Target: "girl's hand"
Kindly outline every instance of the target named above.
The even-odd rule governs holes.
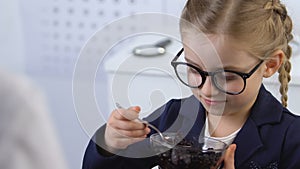
[[[224,156],[224,165],[223,169],[235,169],[234,164],[234,157],[236,148],[236,144],[231,144],[227,149]]]
[[[108,150],[108,151],[113,152],[120,149],[124,149],[128,147],[129,145],[142,140],[146,138],[147,134],[150,133],[150,129],[144,124],[134,119],[138,118],[138,115],[140,111],[140,107],[136,106],[135,107],[131,107],[128,109],[117,109],[112,112],[107,123],[105,131],[105,142],[107,146]]]

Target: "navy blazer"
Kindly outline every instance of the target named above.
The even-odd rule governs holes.
[[[235,154],[235,167],[238,169],[300,169],[300,118],[290,112],[282,106],[280,102],[269,93],[262,85],[256,101],[251,110],[250,115],[234,140],[237,147]],[[186,134],[186,139],[201,135],[204,125],[206,116],[204,107],[201,104],[194,96],[184,99],[173,99],[150,115],[146,119],[163,131],[179,131]],[[138,158],[134,158],[126,153],[134,151],[145,152],[149,147],[149,141],[148,139],[132,145],[127,148],[122,155],[109,155],[100,147],[105,146],[103,142],[105,126],[102,126],[96,133],[94,137],[88,144],[83,161],[83,169],[149,169],[156,165],[157,156]]]

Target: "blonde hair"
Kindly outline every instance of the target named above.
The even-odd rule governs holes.
[[[188,0],[182,12],[180,26],[181,31],[186,28],[189,29],[186,23],[190,23],[194,25],[202,32],[206,34],[223,34],[228,35],[239,41],[247,44],[247,49],[250,54],[258,57],[261,59],[267,59],[271,54],[277,50],[282,50],[284,53],[284,61],[278,71],[279,75],[281,99],[283,106],[287,107],[287,98],[288,84],[291,78],[290,76],[291,64],[289,60],[293,51],[288,44],[293,38],[292,33],[292,23],[291,19],[287,14],[286,7],[278,0],[200,0]]]

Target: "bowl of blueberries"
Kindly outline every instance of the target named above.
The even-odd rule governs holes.
[[[162,133],[167,141],[161,139],[161,136],[157,134],[150,135],[150,142],[153,149],[156,153],[158,155],[158,159],[157,163],[159,169],[217,169],[219,166],[227,145],[223,142],[212,138],[203,136],[196,139],[184,139],[180,134],[176,133]]]

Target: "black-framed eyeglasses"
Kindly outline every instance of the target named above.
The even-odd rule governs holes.
[[[206,80],[207,76],[211,76],[212,82],[215,87],[221,91],[228,94],[233,95],[237,95],[241,93],[245,90],[246,85],[246,81],[259,67],[263,62],[263,60],[262,60],[248,73],[244,73],[231,70],[220,70],[212,72],[210,72],[204,71],[192,64],[184,62],[177,62],[177,60],[181,55],[183,53],[184,49],[182,48],[177,54],[171,62],[171,64],[174,68],[176,74],[179,80],[184,84],[189,87],[194,88],[201,88],[204,84]]]

